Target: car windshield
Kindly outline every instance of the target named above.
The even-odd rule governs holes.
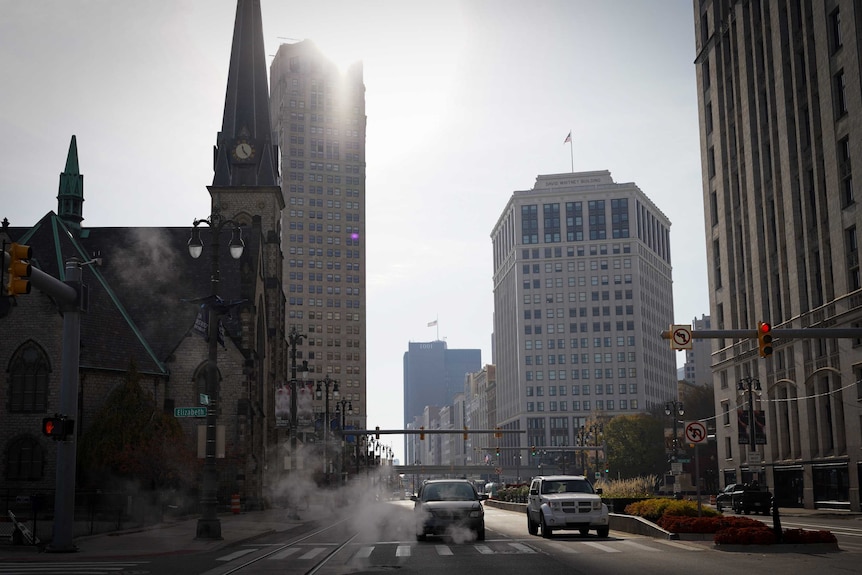
[[[543,482],[541,491],[543,494],[566,493],[594,493],[592,486],[587,480],[550,480]]]
[[[469,484],[463,483],[442,483],[440,484],[432,484],[426,485],[422,495],[423,501],[471,501],[477,499],[473,489]]]

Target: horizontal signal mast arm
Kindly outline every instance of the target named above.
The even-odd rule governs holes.
[[[774,338],[780,339],[784,338],[813,339],[844,338],[862,338],[862,328],[849,328],[837,327],[831,328],[772,329],[771,333]],[[740,329],[736,330],[691,330],[692,339],[751,338],[757,338],[759,332],[755,329]],[[666,339],[671,339],[672,331],[666,330],[661,332],[661,338]]]
[[[471,434],[526,434],[526,430],[485,429],[466,429],[427,429],[423,430],[419,429],[370,429],[356,430],[344,429],[344,435],[370,435],[379,434],[383,435],[394,434],[400,435],[405,434],[462,434],[466,433]]]

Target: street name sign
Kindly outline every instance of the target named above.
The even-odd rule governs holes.
[[[178,407],[174,409],[174,417],[205,417],[207,411],[206,407]]]

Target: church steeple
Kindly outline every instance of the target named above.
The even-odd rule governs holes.
[[[83,195],[83,175],[79,173],[78,155],[75,134],[71,139],[64,172],[60,174],[59,190],[58,195],[58,216],[72,228],[79,231],[81,227],[80,223],[83,219],[82,210],[84,200]]]
[[[214,152],[214,186],[277,186],[276,169],[277,152],[272,142],[269,108],[269,96],[263,38],[260,0],[238,0],[222,126]]]

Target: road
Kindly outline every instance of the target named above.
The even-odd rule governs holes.
[[[862,557],[862,531],[859,520],[816,517],[782,517],[783,528],[830,529],[839,537],[841,552],[815,554],[802,552],[731,552],[716,549],[710,542],[664,540],[615,531],[605,538],[563,531],[555,533],[551,540],[527,534],[525,514],[486,506],[486,541],[478,542],[465,537],[433,538],[417,543],[413,529],[412,501],[353,502],[339,515],[326,515],[323,507],[314,521],[298,522],[278,531],[204,552],[156,553],[151,549],[109,558],[88,557],[86,551],[65,556],[36,556],[19,563],[0,563],[0,575],[39,573],[80,573],[126,575],[238,575],[383,574],[393,572],[414,575],[452,575],[454,570],[460,573],[518,575],[527,573],[604,575],[635,571],[640,575],[725,575],[729,572],[856,573]]]

